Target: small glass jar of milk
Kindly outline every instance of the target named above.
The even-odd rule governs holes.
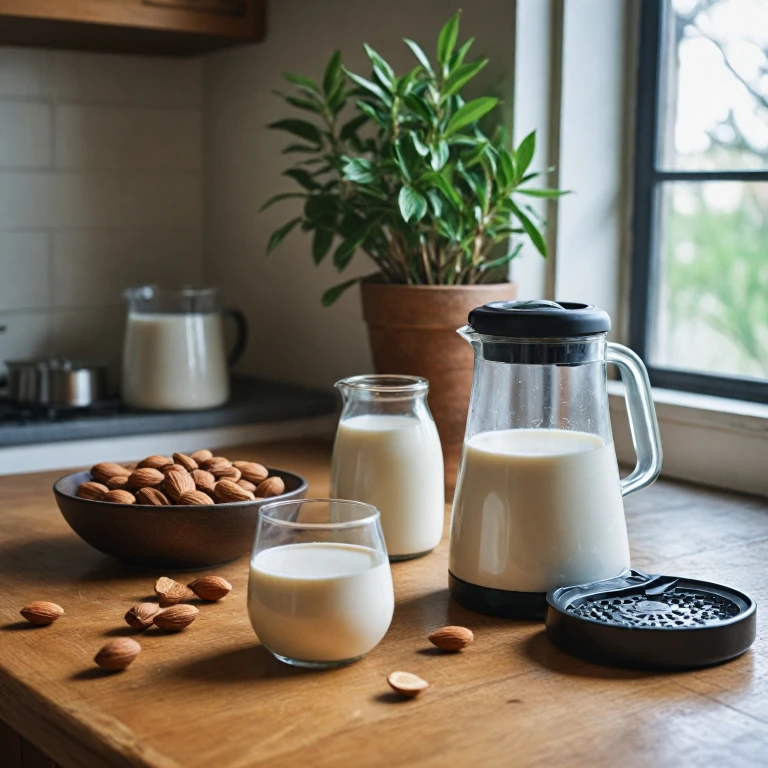
[[[427,403],[428,381],[421,377],[398,375],[365,375],[344,379],[336,383],[344,402],[334,446],[331,476],[331,494],[334,498],[355,500],[371,504],[379,509],[389,560],[404,560],[427,554],[439,544],[444,526],[444,481],[443,458],[439,435]]]

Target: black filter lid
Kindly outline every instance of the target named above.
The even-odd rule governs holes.
[[[563,651],[588,660],[612,665],[664,669],[694,668],[720,663],[741,655],[752,645],[756,635],[756,604],[750,597],[729,587],[682,577],[651,575],[632,570],[617,578],[585,585],[558,588],[547,593],[546,631],[550,640]]]
[[[471,311],[469,315],[469,324],[480,334],[518,338],[556,338],[584,336],[608,332],[612,326],[608,312],[589,304],[569,302],[557,302],[542,300],[530,300],[528,301],[501,301],[488,303]]]

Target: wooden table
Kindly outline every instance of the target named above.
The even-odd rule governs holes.
[[[393,766],[748,766],[768,765],[768,635],[764,611],[759,616],[758,639],[751,652],[726,665],[701,671],[665,675],[612,669],[572,659],[550,646],[539,623],[492,620],[453,605],[446,590],[447,538],[432,556],[393,566],[397,605],[393,624],[383,643],[359,663],[331,672],[302,672],[277,663],[257,642],[246,615],[247,558],[216,570],[233,582],[234,592],[222,603],[201,606],[201,615],[187,631],[173,636],[151,631],[140,637],[144,650],[129,671],[105,676],[91,664],[94,653],[107,638],[129,634],[121,616],[133,604],[152,593],[153,574],[130,571],[85,545],[70,531],[58,513],[50,489],[55,473],[0,478],[0,719],[0,767],[52,768],[51,756],[61,768],[143,766],[155,768],[261,768]],[[626,500],[634,564],[640,568],[725,582],[768,604],[768,501],[661,481]],[[232,450],[232,457],[254,457],[307,474],[314,494],[327,493],[328,444],[304,441]],[[441,655],[426,642],[428,631],[448,623],[470,626],[477,636],[473,645],[459,655]],[[52,627],[37,629],[20,624],[19,608],[34,599],[48,599],[64,606],[67,615]],[[413,671],[432,684],[419,699],[402,701],[389,691],[384,678],[395,669]]]

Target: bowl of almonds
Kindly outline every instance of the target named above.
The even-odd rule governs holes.
[[[178,570],[208,567],[232,560],[249,551],[253,544],[260,506],[268,501],[302,498],[306,495],[307,484],[303,477],[289,471],[267,467],[256,461],[234,461],[207,450],[200,450],[190,454],[152,455],[132,466],[100,461],[88,471],[66,475],[54,484],[54,494],[61,513],[75,533],[97,550],[131,564],[146,567]]]

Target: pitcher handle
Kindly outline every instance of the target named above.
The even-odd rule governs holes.
[[[625,395],[632,439],[637,457],[637,464],[632,473],[621,481],[622,497],[654,483],[660,473],[662,462],[662,451],[661,440],[647,371],[641,359],[633,351],[622,345],[610,342],[607,345],[607,362],[612,363],[618,367],[625,387]]]
[[[227,364],[229,369],[233,368],[242,356],[246,348],[248,339],[248,325],[247,320],[244,314],[241,310],[234,308],[226,307],[222,309],[222,316],[234,320],[236,331],[236,336],[232,350],[229,352]]]

